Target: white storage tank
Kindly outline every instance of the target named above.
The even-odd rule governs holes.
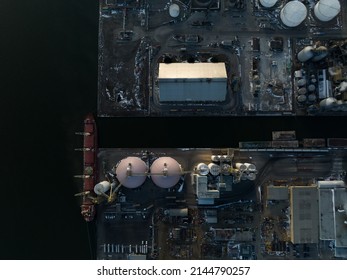
[[[326,108],[330,108],[336,105],[337,104],[337,100],[333,97],[329,97],[327,98],[322,100],[319,105],[320,105],[320,107]]]
[[[208,174],[209,172],[209,170],[208,165],[207,165],[204,163],[199,163],[197,166],[197,170],[199,174],[200,175],[204,176]]]
[[[260,0],[260,4],[264,7],[269,8],[273,7],[277,2],[279,0]]]
[[[254,173],[248,173],[246,176],[247,179],[253,181],[256,179],[256,174]]]
[[[116,174],[117,178],[122,185],[127,188],[136,188],[142,185],[145,181],[147,176],[148,168],[146,164],[143,160],[138,157],[129,157],[122,159],[118,164],[116,168]]]
[[[236,163],[235,165],[237,169],[241,171],[242,172],[246,170],[247,168],[247,166],[243,163]]]
[[[106,181],[102,181],[100,182],[94,186],[94,190],[95,194],[100,195],[103,193],[106,193],[110,188],[110,184],[111,186],[110,182]]]
[[[171,17],[175,18],[179,16],[180,10],[179,6],[177,4],[174,4],[170,5],[169,9],[169,13]]]
[[[326,22],[331,20],[337,16],[340,12],[341,10],[341,6],[339,1],[337,0],[322,0],[318,1],[314,8],[314,13],[317,19],[323,22]]]
[[[182,174],[182,170],[180,165],[176,160],[171,157],[160,157],[154,161],[150,169],[151,177],[155,185],[162,188],[169,188],[175,186],[179,181]]]
[[[250,163],[244,163],[245,166],[246,164],[247,169],[245,169],[249,172],[255,172],[256,170],[256,166],[254,164]]]
[[[314,55],[314,48],[311,46],[307,46],[301,50],[298,54],[297,56],[299,61],[301,62],[305,62],[312,58]]]
[[[283,7],[280,13],[280,16],[282,23],[288,27],[295,27],[299,25],[306,19],[308,12],[306,7],[302,2],[296,1],[290,1]]]
[[[208,166],[209,170],[210,170],[210,174],[214,176],[218,176],[220,174],[221,170],[220,166],[219,165],[214,163],[210,163]]]

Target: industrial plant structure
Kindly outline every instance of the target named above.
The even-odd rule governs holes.
[[[212,101],[217,102],[225,101],[227,92],[227,75],[225,63],[159,63],[159,70],[158,78],[159,88],[159,98],[160,102],[179,102],[183,101],[188,102]]]
[[[211,0],[173,1],[166,2],[161,0],[145,1],[110,1],[102,0],[100,4],[98,114],[103,117],[120,116],[192,116],[305,115],[346,115],[347,91],[341,91],[340,83],[347,81],[345,68],[347,64],[345,48],[343,42],[347,37],[346,1],[328,0],[306,1],[292,0],[280,1],[276,0],[232,1]],[[308,85],[298,87],[296,83],[300,75],[304,75]],[[318,71],[326,70],[326,82],[320,83]],[[326,106],[322,99],[333,98],[337,101],[331,106]],[[300,68],[310,76],[315,75],[316,83],[308,83],[312,79],[301,73]]]

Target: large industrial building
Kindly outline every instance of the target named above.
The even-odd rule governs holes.
[[[159,63],[159,73],[158,77],[159,85],[159,102],[221,102],[226,100],[227,86],[227,75],[225,63],[169,63],[171,64]]]
[[[320,231],[320,240],[325,241],[332,241],[335,243],[334,250],[335,257],[339,257],[346,258],[347,256],[347,190],[343,181],[318,181],[319,203]]]
[[[317,186],[291,186],[290,188],[291,204],[290,202],[291,214],[291,241],[293,244],[314,243],[318,243],[318,232],[319,228],[318,223],[318,207]]]
[[[347,258],[347,189],[344,181],[318,181],[317,185],[307,186],[294,186],[290,187],[291,211],[291,240],[293,244],[314,243],[318,243],[318,240],[323,241],[333,242],[334,253],[334,257]]]

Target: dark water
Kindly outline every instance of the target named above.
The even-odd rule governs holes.
[[[79,190],[81,183],[72,176],[82,171],[82,156],[72,150],[82,145],[82,139],[74,135],[74,131],[81,130],[84,116],[89,112],[96,112],[97,70],[97,35],[98,1],[94,0],[40,0],[30,1],[0,1],[1,75],[1,130],[1,194],[0,259],[92,259],[89,243],[87,226],[80,217],[78,202],[73,195]],[[106,147],[231,147],[243,140],[270,140],[272,130],[296,130],[298,138],[307,137],[347,137],[346,118],[151,118],[134,118],[98,119],[101,146]]]

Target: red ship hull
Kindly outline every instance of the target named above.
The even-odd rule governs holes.
[[[84,123],[84,130],[83,157],[84,171],[83,192],[90,192],[90,195],[94,196],[94,188],[96,181],[96,164],[97,142],[97,138],[96,123],[94,117],[90,114],[85,117]],[[84,196],[81,207],[81,213],[85,220],[85,221],[89,222],[93,220],[95,215],[95,207],[93,202],[88,196]]]

